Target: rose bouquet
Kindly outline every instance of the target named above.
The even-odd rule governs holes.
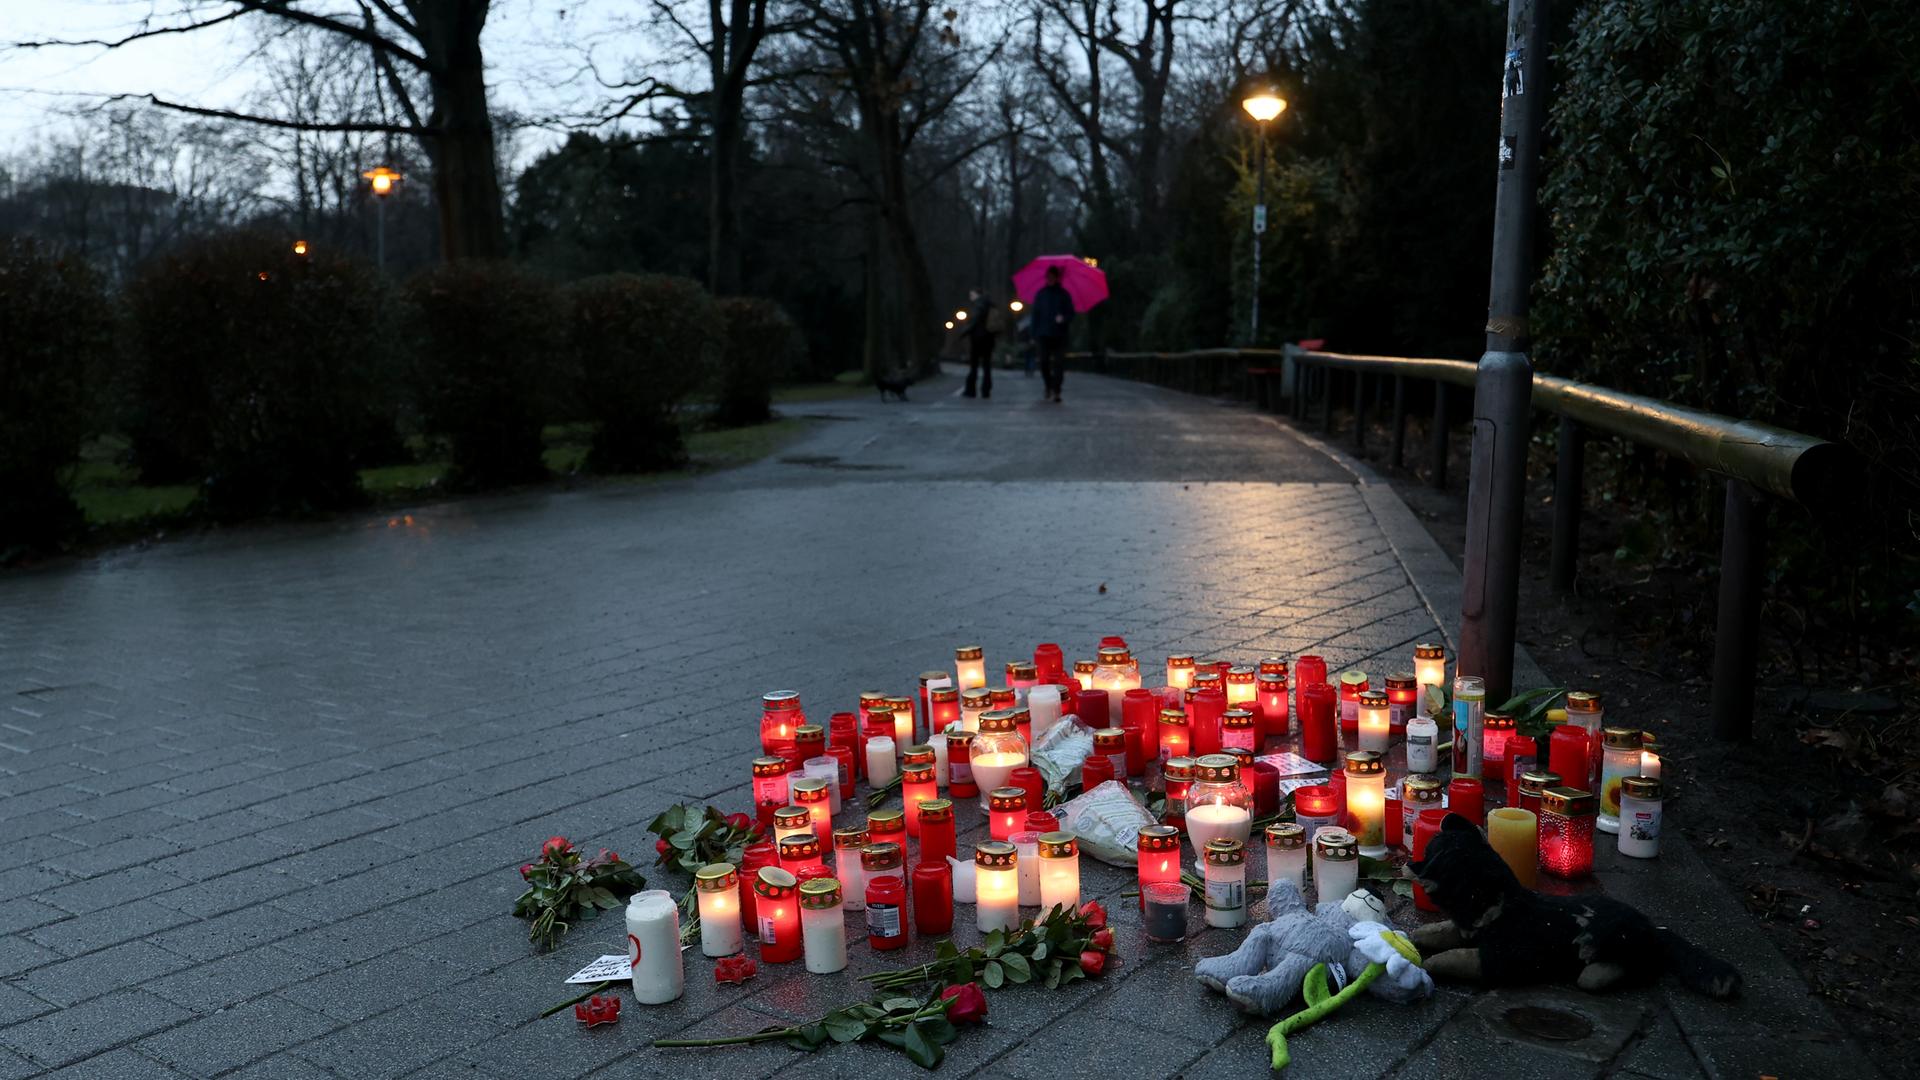
[[[596,911],[620,907],[630,895],[645,887],[645,877],[611,851],[602,848],[596,856],[585,858],[564,836],[552,836],[543,844],[537,861],[520,866],[520,874],[529,886],[515,901],[514,915],[532,920],[528,939],[550,950],[576,919]]]
[[[704,865],[728,861],[739,866],[745,846],[760,839],[762,834],[757,824],[745,814],[724,814],[716,808],[677,804],[658,815],[648,827],[656,836],[657,865],[694,874]]]
[[[995,930],[986,935],[981,945],[962,951],[949,940],[940,943],[936,960],[911,967],[864,976],[863,980],[891,990],[932,981],[948,986],[972,983],[977,978],[989,988],[1037,982],[1051,989],[1084,977],[1100,977],[1114,957],[1114,937],[1107,925],[1109,915],[1100,903],[1091,901],[1076,909],[1057,905],[1038,921],[1027,921],[1011,933]]]

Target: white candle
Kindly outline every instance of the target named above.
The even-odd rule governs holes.
[[[869,833],[864,826],[852,826],[836,830],[834,840],[835,877],[842,883],[842,907],[848,911],[863,911],[865,906],[866,876],[862,860],[862,850],[867,844]]]
[[[949,787],[949,761],[948,744],[945,731],[930,733],[930,743],[935,756],[935,767],[936,789],[944,793]],[[958,725],[948,725],[950,729]]]
[[[730,956],[743,950],[743,929],[739,890],[739,877],[736,869],[731,863],[715,863],[700,869],[695,880],[700,920],[700,936],[703,955],[711,957]]]
[[[1342,829],[1327,827],[1321,829],[1314,842],[1312,865],[1316,891],[1316,901],[1323,903],[1330,900],[1337,902],[1343,900],[1357,888],[1358,876],[1358,864],[1356,840],[1351,834]]]
[[[1641,754],[1640,775],[1655,779],[1662,779],[1661,758],[1657,753],[1644,749]]]
[[[1026,755],[1016,751],[997,751],[972,757],[971,765],[974,778],[981,791],[981,803],[984,807],[992,790],[1006,786],[1011,772],[1027,763]]]
[[[902,750],[907,747],[914,744],[915,724],[914,713],[910,710],[898,710],[894,713],[895,739],[896,746]]]
[[[876,789],[886,784],[898,773],[895,740],[889,736],[881,735],[868,738],[866,745],[866,753],[869,784]]]
[[[830,756],[821,756],[808,759],[803,765],[803,775],[826,780],[829,797],[830,816],[836,816],[841,812],[842,804],[840,789],[840,773],[838,760]]]
[[[956,648],[956,666],[957,684],[961,689],[966,689],[986,686],[985,665],[982,647],[975,645]]]
[[[847,932],[842,908],[840,883],[834,879],[812,879],[800,887],[800,910],[805,968],[809,973],[829,974],[841,971],[847,966]]]
[[[1021,906],[1033,907],[1041,904],[1040,870],[1038,854],[1038,833],[1022,831],[1011,836],[1017,859],[1017,891],[1018,901]]]
[[[1018,886],[1014,846],[1008,843],[989,841],[976,846],[976,925],[980,933],[985,934],[995,930],[1012,931],[1019,927]]]
[[[1186,828],[1193,846],[1197,852],[1203,852],[1208,841],[1216,839],[1234,839],[1245,845],[1250,837],[1251,815],[1248,808],[1220,803],[1208,803],[1189,806],[1185,813]]]
[[[973,859],[962,860],[953,856],[945,856],[952,869],[954,899],[956,903],[974,904],[976,900],[976,868]]]
[[[1072,910],[1078,907],[1080,895],[1079,863],[1076,839],[1069,833],[1056,832],[1043,835],[1040,847],[1040,906],[1043,911],[1050,911],[1057,906]]]
[[[1374,751],[1383,754],[1387,752],[1389,742],[1391,713],[1386,694],[1380,691],[1366,691],[1361,694],[1358,717],[1358,746],[1360,750]]]
[[[1052,685],[1034,686],[1028,693],[1027,704],[1030,714],[1030,728],[1036,745],[1046,733],[1059,722],[1062,714],[1061,688]]]
[[[635,998],[642,1004],[662,1004],[679,998],[683,992],[684,978],[679,938],[677,905],[665,890],[646,890],[633,895],[626,909],[628,948]]]
[[[1385,840],[1385,771],[1381,753],[1368,751],[1355,751],[1347,755],[1345,768],[1347,816],[1353,821],[1353,832],[1357,839],[1359,854],[1371,857],[1384,857],[1387,851]]]
[[[1221,844],[1204,854],[1205,920],[1209,927],[1233,928],[1245,925],[1247,920],[1246,899],[1246,877],[1243,846]]]

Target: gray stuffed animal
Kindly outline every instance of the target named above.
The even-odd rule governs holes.
[[[1308,972],[1317,964],[1327,964],[1340,980],[1363,969],[1368,961],[1358,954],[1349,929],[1361,920],[1385,922],[1383,905],[1363,889],[1339,901],[1322,901],[1317,910],[1309,910],[1296,884],[1283,878],[1267,891],[1268,921],[1255,927],[1233,953],[1200,960],[1194,970],[1203,985],[1224,993],[1241,1010],[1261,1016],[1279,1016],[1297,996]],[[1392,1000],[1403,996],[1380,980],[1371,989]]]

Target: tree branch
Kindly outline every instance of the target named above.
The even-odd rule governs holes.
[[[160,98],[156,94],[113,94],[103,99],[102,104],[120,101],[144,101],[156,107],[186,114],[253,124],[277,129],[316,132],[358,132],[430,137],[441,134],[440,129],[409,124],[395,124],[379,122],[346,121],[334,122],[299,121],[222,109],[195,106]]]

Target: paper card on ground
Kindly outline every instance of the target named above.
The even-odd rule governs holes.
[[[1288,779],[1280,781],[1278,786],[1279,796],[1283,798],[1290,795],[1296,790],[1303,787],[1318,785],[1325,782],[1325,776]]]
[[[615,980],[630,979],[632,975],[629,960],[625,954],[608,954],[600,957],[567,979],[567,984],[584,984]]]
[[[1266,763],[1274,767],[1281,779],[1312,774],[1323,774],[1327,772],[1328,767],[1311,761],[1291,751],[1285,751],[1278,753],[1256,756],[1255,761]]]

